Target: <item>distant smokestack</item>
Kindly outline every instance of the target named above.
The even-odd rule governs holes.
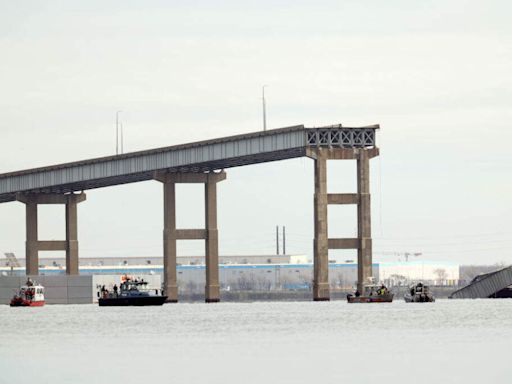
[[[286,255],[286,235],[285,228],[287,227],[283,226],[283,255]]]
[[[276,254],[278,255],[280,254],[279,245],[279,226],[276,226]]]

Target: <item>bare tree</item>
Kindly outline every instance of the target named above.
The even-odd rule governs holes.
[[[434,270],[434,273],[437,277],[438,281],[440,281],[442,285],[443,283],[446,279],[447,279],[448,275],[445,269],[439,268]]]
[[[256,280],[254,276],[255,275],[250,274],[249,276],[245,275],[238,277],[237,282],[238,288],[239,290],[243,290],[250,291],[255,290],[256,286]]]
[[[185,285],[185,291],[188,293],[195,293],[198,289],[198,287],[196,283],[192,281],[188,281]]]
[[[403,275],[397,274],[392,274],[391,276],[390,274],[388,281],[387,280],[387,285],[393,286],[398,285],[396,286],[401,286],[408,285],[409,283],[409,281],[407,277]]]

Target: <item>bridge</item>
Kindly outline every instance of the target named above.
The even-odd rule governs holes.
[[[154,149],[0,174],[0,203],[16,201],[24,203],[26,207],[26,275],[37,276],[39,251],[66,251],[66,274],[78,275],[78,253],[77,204],[86,200],[86,190],[142,181],[155,180],[163,184],[164,194],[163,210],[164,214],[163,245],[164,269],[164,290],[172,303],[178,300],[176,265],[176,240],[205,240],[206,285],[205,290],[205,302],[220,301],[218,256],[217,200],[217,183],[226,179],[226,168],[307,156],[315,161],[314,229],[314,266],[313,297],[315,301],[329,300],[328,265],[328,249],[358,249],[358,288],[361,292],[363,283],[371,276],[372,252],[369,176],[369,159],[379,155],[379,149],[376,144],[376,132],[378,125],[359,127],[345,127],[340,124],[325,127],[309,128],[301,125]],[[176,206],[175,187],[176,183],[201,183],[205,185],[205,229],[176,229]],[[331,204],[355,204],[358,208],[358,238],[327,238],[327,207]],[[61,241],[38,241],[37,208],[39,204],[65,204],[66,239]],[[357,160],[357,193],[327,194],[327,160],[341,160],[345,159]]]

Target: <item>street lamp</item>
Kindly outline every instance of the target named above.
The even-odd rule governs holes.
[[[120,154],[119,153],[119,113],[123,112],[120,110],[119,109],[116,113],[116,155]]]
[[[263,85],[262,90],[262,98],[263,116],[263,130],[266,131],[266,125],[267,127],[266,120],[266,108],[265,91],[265,87],[267,87],[267,85]]]
[[[124,123],[120,122],[120,153],[123,154],[124,152],[124,143],[123,128],[123,124]]]

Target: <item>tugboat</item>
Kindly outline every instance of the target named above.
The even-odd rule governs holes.
[[[434,296],[430,292],[429,287],[420,282],[410,288],[410,292],[405,294],[404,297],[405,302],[409,303],[412,302],[434,302],[435,300]]]
[[[45,305],[44,291],[44,287],[40,285],[36,284],[28,277],[26,284],[20,287],[19,292],[11,299],[10,304],[11,307],[39,307]]]
[[[353,294],[347,294],[347,303],[384,303],[393,301],[394,294],[392,293],[383,285],[368,284],[364,286],[364,290],[363,294],[357,291]]]
[[[112,293],[106,290],[104,286],[101,289],[101,295],[98,300],[99,306],[150,306],[163,305],[167,299],[167,296],[161,295],[158,294],[158,290],[150,290],[146,289],[148,283],[143,280],[133,279],[124,275],[119,288],[115,285]]]

